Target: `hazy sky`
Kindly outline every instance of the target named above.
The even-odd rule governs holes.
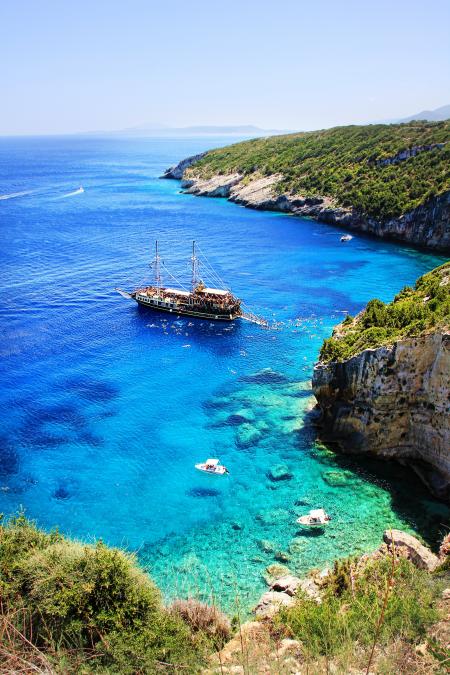
[[[0,134],[53,133],[119,129],[153,121],[172,126],[207,124],[254,124],[267,128],[305,129],[399,117],[450,103],[450,0],[226,0],[0,0]]]

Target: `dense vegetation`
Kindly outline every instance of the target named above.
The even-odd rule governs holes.
[[[324,341],[320,354],[320,361],[342,361],[366,349],[388,344],[407,336],[417,336],[438,327],[448,327],[450,320],[450,261],[419,278],[414,288],[406,287],[394,298],[393,302],[386,304],[377,299],[371,300],[363,311],[355,318],[347,316],[345,320],[335,331],[332,337]]]
[[[0,526],[0,672],[57,672],[152,673],[171,666],[174,672],[198,672],[208,652],[220,647],[227,636],[227,623],[221,614],[217,623],[215,610],[195,602],[186,609],[179,603],[177,607],[168,609],[163,606],[159,592],[148,576],[137,565],[133,556],[103,544],[87,545],[66,539],[57,532],[46,534],[21,515]],[[195,611],[196,624],[193,630],[187,621]]]
[[[276,186],[280,192],[305,196],[330,196],[341,206],[350,207],[383,221],[411,210],[434,196],[450,190],[450,121],[432,123],[424,122],[390,125],[346,126],[326,130],[255,139],[211,151],[187,171],[186,175],[209,177],[213,175],[239,172],[247,176],[281,174],[283,179]],[[424,150],[405,160],[395,160],[398,153],[415,147],[430,146],[444,143],[444,147]],[[387,159],[394,159],[393,163],[382,163]]]
[[[414,654],[414,645],[423,640],[430,626],[439,619],[438,599],[448,578],[446,571],[440,571],[433,575],[417,568],[405,558],[387,555],[362,562],[352,558],[336,562],[332,573],[325,583],[321,605],[306,597],[300,597],[292,608],[283,611],[277,618],[278,624],[288,629],[292,636],[302,641],[307,659],[314,662],[321,657],[332,658],[354,665],[367,667],[372,648],[376,646],[378,666],[370,672],[413,672],[400,663],[395,664],[395,659],[402,655],[409,643]],[[437,646],[435,657],[445,659],[449,654],[440,654]],[[383,654],[386,661],[384,670],[382,666]],[[342,672],[349,672],[345,667]]]

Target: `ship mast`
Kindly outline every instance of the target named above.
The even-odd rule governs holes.
[[[153,261],[154,271],[154,277],[155,285],[157,289],[157,296],[160,297],[161,279],[160,263],[161,259],[158,250],[158,242],[156,239],[155,244],[155,256]]]
[[[192,288],[192,292],[194,292],[199,280],[198,276],[199,268],[199,263],[198,259],[196,255],[195,246],[195,239],[192,243],[192,254],[191,258],[192,264],[192,282],[191,280]]]

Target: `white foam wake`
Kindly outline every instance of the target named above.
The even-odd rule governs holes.
[[[34,190],[27,190],[29,191],[24,191],[12,193],[8,194],[0,195],[0,200],[6,200],[15,198],[31,194],[36,191]]]

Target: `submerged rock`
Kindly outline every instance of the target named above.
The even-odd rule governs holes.
[[[288,550],[290,554],[295,555],[296,555],[302,552],[308,546],[307,541],[303,538],[293,538],[295,539],[291,540],[288,546]]]
[[[235,441],[237,446],[243,449],[249,448],[258,444],[262,437],[262,433],[252,425],[248,423],[242,423],[237,432]]]
[[[275,548],[275,544],[269,540],[263,539],[262,540],[258,540],[257,545],[258,543],[259,548],[265,552],[265,553],[269,553],[273,552]]]
[[[286,521],[289,517],[289,512],[284,509],[273,509],[271,510],[264,511],[257,514],[256,519],[257,520],[264,525],[273,525],[280,524],[280,521]]]
[[[346,471],[326,471],[322,473],[322,477],[329,486],[334,487],[344,487],[350,484],[354,481],[354,476],[350,472]]]
[[[248,375],[243,376],[239,379],[243,382],[259,384],[286,384],[290,382],[289,378],[281,373],[275,371],[270,368],[264,368],[256,373]]]
[[[290,561],[291,557],[289,554],[284,551],[278,551],[274,553],[274,558],[278,561],[282,563],[285,563]]]
[[[287,566],[280,564],[276,563],[270,565],[267,567],[264,576],[264,580],[269,587],[276,579],[281,577],[291,575],[289,568]]]
[[[268,470],[267,476],[273,481],[277,481],[290,480],[293,476],[289,468],[286,464],[281,464],[270,468],[272,469]]]

